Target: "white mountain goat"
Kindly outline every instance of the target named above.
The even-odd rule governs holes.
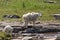
[[[35,22],[37,19],[37,18],[41,16],[41,13],[31,12],[32,13],[27,12],[29,13],[23,15],[23,17],[25,24],[26,28],[28,26],[28,22],[33,22],[33,26],[35,26]]]
[[[5,26],[5,28],[3,29],[3,33],[4,32],[7,34],[12,34],[13,28],[9,25]]]

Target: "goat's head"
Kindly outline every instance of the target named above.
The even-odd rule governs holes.
[[[40,17],[42,16],[41,13],[36,13],[34,14]]]

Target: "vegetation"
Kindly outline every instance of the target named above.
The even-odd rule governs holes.
[[[0,33],[0,40],[11,40],[11,36],[6,34],[7,33],[1,32]]]
[[[47,2],[44,2],[48,0],[0,0],[0,20],[4,21],[3,20],[15,20],[15,19],[5,19],[3,18],[3,15],[6,15],[6,14],[15,14],[22,17],[23,14],[28,12],[32,12],[33,10],[34,12],[41,12],[42,13],[42,17],[39,19],[44,21],[50,21],[50,20],[54,20],[54,18],[51,16],[51,14],[55,14],[57,13],[60,14],[60,0],[52,0],[52,1],[56,1],[56,3],[47,3]],[[22,18],[19,19],[18,20],[22,20]],[[17,19],[16,20],[17,20]]]

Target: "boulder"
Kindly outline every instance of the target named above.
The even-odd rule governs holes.
[[[21,18],[17,15],[4,15],[3,18]]]
[[[47,0],[43,2],[50,3],[56,3],[56,1],[48,0]]]

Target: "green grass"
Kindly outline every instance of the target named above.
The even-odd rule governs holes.
[[[5,33],[1,32],[0,33],[0,40],[2,40],[2,38],[5,38]]]
[[[23,14],[25,13],[34,11],[35,12],[41,12],[42,14],[42,18],[41,16],[40,20],[47,21],[54,20],[54,18],[50,15],[53,14],[57,14],[55,13],[60,14],[60,0],[52,0],[57,2],[55,3],[47,3],[43,2],[46,0],[0,0],[0,20],[13,20],[15,19],[4,19],[3,16],[3,15],[8,14],[14,14],[18,15],[22,17]],[[16,20],[22,20],[22,18],[18,19]]]
[[[3,32],[0,32],[0,40],[5,40],[9,39],[10,40],[11,38],[12,37],[7,37],[7,34]]]

